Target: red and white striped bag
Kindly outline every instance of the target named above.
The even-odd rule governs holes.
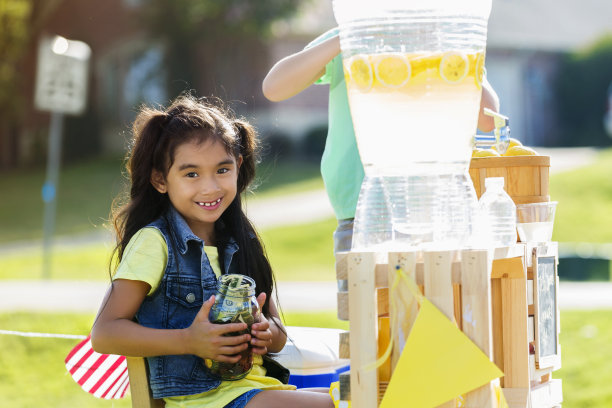
[[[68,371],[72,377],[84,390],[98,398],[107,399],[118,399],[124,397],[129,386],[129,381],[126,358],[118,355],[101,354],[94,351],[91,344],[90,335],[70,351],[65,360],[65,364]]]

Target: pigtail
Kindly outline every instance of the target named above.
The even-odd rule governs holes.
[[[242,194],[254,179],[255,175],[257,160],[257,156],[259,152],[259,147],[257,141],[257,135],[255,129],[247,122],[239,120],[235,120],[233,125],[236,130],[236,134],[239,140],[239,152],[243,159],[242,164],[239,170],[238,181],[238,192]]]
[[[126,169],[131,182],[128,202],[113,210],[112,218],[117,240],[117,245],[115,249],[117,263],[122,259],[124,250],[132,236],[141,228],[156,219],[167,210],[169,203],[167,195],[159,193],[150,182],[152,169],[163,170],[163,144],[161,140],[163,136],[163,131],[169,119],[168,115],[161,111],[144,108],[136,119],[132,127],[133,137],[126,165]]]

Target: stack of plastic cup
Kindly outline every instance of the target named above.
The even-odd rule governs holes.
[[[383,199],[391,215],[391,234],[368,234],[367,230],[356,231],[355,241],[371,247],[381,244],[380,237],[391,236],[390,240],[407,247],[455,248],[464,245],[470,237],[476,205],[476,197],[467,172],[471,153],[471,142],[476,130],[484,70],[487,23],[492,0],[381,0],[374,2],[363,0],[334,0],[334,13],[340,27],[340,39],[351,112],[360,155],[366,174],[363,186],[369,185],[371,177],[382,177],[385,195],[360,194],[355,223],[361,225],[370,224],[359,219],[370,214],[369,208],[379,208]]]

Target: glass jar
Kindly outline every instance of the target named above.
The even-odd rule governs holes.
[[[233,332],[227,335],[236,336],[250,333],[252,324],[259,320],[260,310],[255,294],[255,283],[253,279],[247,276],[238,274],[221,275],[218,280],[215,301],[210,312],[209,321],[216,324],[241,323],[247,323],[247,328],[239,332]],[[207,359],[205,363],[210,372],[223,380],[237,380],[245,377],[250,371],[252,367],[252,350],[249,343],[249,347],[240,353],[241,359],[236,363],[228,363]]]

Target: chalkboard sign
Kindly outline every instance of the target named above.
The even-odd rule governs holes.
[[[556,260],[556,256],[546,256],[540,257],[536,256],[534,279],[535,297],[535,323],[536,359],[539,368],[548,367],[555,365],[560,357],[558,350],[557,295]]]

